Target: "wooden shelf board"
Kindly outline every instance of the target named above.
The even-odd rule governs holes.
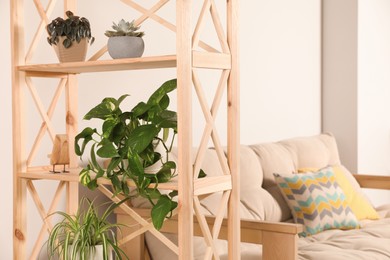
[[[18,70],[23,71],[36,73],[37,72],[55,73],[74,74],[96,72],[98,72],[128,70],[151,69],[163,68],[176,67],[176,55],[167,55],[165,56],[155,56],[135,58],[122,59],[102,60],[93,61],[77,62],[57,63],[49,64],[34,64],[18,66]]]
[[[53,173],[48,171],[42,170],[32,170],[27,172],[23,172],[19,173],[18,177],[25,179],[34,180],[53,180],[64,181],[75,182],[79,182],[79,175],[80,169],[71,169],[69,172],[65,173]]]
[[[81,170],[81,168],[71,169],[66,173],[55,173],[49,172],[49,167],[43,167],[40,169],[35,169],[20,173],[18,177],[25,179],[34,180],[52,180],[74,182],[79,182],[79,173]],[[194,195],[198,195],[207,194],[220,191],[231,189],[231,175],[226,175],[224,176],[218,176],[201,178],[194,181]],[[157,187],[161,190],[178,190],[178,182],[177,178],[176,178],[167,183],[160,183]],[[110,185],[111,183],[109,179],[103,177],[98,180],[98,184],[106,185]],[[135,187],[134,181],[128,180],[127,183],[129,187]],[[155,184],[151,184],[150,187],[153,188]]]

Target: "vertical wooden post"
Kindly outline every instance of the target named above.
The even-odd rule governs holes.
[[[69,168],[78,168],[78,159],[74,152],[74,142],[78,129],[78,95],[77,91],[78,89],[77,80],[77,76],[73,74],[69,74],[66,86],[66,131],[68,136],[69,150],[70,155],[69,156],[70,161]],[[78,182],[67,182],[67,212],[73,213],[77,211],[78,205]]]
[[[238,0],[227,0],[227,32],[228,44],[230,49],[232,62],[230,75],[228,79],[228,90],[227,94],[228,102],[228,124],[227,128],[228,132],[228,160],[232,177],[232,190],[229,202],[228,213],[228,244],[229,260],[235,260],[240,259],[240,217],[238,207],[240,200],[240,170],[239,166],[240,160],[239,156],[240,146],[240,126],[239,109],[240,105],[239,86],[239,62],[238,25]]]
[[[69,10],[73,12],[75,15],[76,13],[76,9],[77,7],[76,0],[64,0],[64,13]]]
[[[193,259],[193,246],[192,242],[193,234],[193,171],[191,155],[192,145],[192,101],[191,97],[192,83],[192,53],[191,40],[192,36],[190,23],[191,11],[191,0],[177,0],[176,5],[176,15],[177,35],[176,39],[177,57],[177,72],[178,94],[178,148],[179,156],[178,160],[179,180],[179,214],[178,223],[179,255],[179,260]]]
[[[67,82],[66,93],[66,129],[68,136],[69,147],[70,157],[70,161],[69,168],[77,168],[77,158],[74,153],[74,138],[78,131],[77,127],[77,102],[78,98],[77,87],[77,76],[69,73]],[[77,211],[79,198],[78,191],[78,183],[67,182],[66,189],[66,211],[69,213],[74,213]],[[76,0],[64,0],[64,13],[69,10],[76,14]]]
[[[26,182],[19,178],[18,174],[26,170],[25,141],[25,132],[24,103],[24,89],[26,89],[23,72],[18,71],[17,66],[25,64],[24,35],[24,0],[10,0],[11,14],[11,31],[12,83],[13,87],[12,92],[13,134],[13,234],[13,243],[14,259],[26,259],[26,242],[27,236],[26,229],[27,223],[26,210]]]

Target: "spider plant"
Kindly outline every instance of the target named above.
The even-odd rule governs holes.
[[[117,204],[112,204],[104,210],[103,214],[99,217],[98,209],[106,205],[95,206],[93,201],[86,198],[82,198],[79,208],[75,215],[71,215],[65,212],[60,211],[53,213],[63,217],[63,220],[55,224],[49,235],[47,243],[47,250],[49,259],[56,258],[75,260],[82,259],[88,260],[93,258],[97,250],[97,246],[101,245],[103,252],[103,260],[111,259],[112,251],[114,251],[117,259],[128,259],[124,252],[119,248],[114,230],[118,228],[119,231],[122,224],[112,224],[106,219],[121,202]]]

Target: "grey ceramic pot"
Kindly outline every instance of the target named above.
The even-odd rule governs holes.
[[[141,37],[127,36],[118,36],[114,37],[109,37],[107,46],[108,48],[109,55],[114,59],[128,58],[132,58],[141,57],[144,51],[144,42],[142,38]]]

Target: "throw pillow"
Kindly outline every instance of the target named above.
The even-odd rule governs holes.
[[[350,208],[347,204],[344,193],[341,189],[336,181],[333,169],[330,167],[315,173],[282,175],[278,174],[274,174],[276,182],[286,201],[289,206],[296,223],[304,224],[304,231],[299,235],[304,236],[313,235],[322,231],[330,229],[350,229],[359,228],[358,221]]]
[[[332,166],[332,167],[336,180],[340,187],[343,191],[345,195],[347,203],[348,204],[358,220],[369,219],[374,220],[380,218],[379,215],[365,196],[359,185],[353,176],[343,165]],[[319,169],[313,169],[306,168],[304,169],[299,169],[298,172],[301,173],[317,171]]]

